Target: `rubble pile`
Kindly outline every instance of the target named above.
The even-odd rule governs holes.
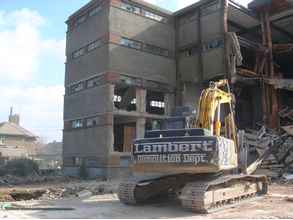
[[[249,151],[253,154],[258,153],[256,154],[261,155],[268,149],[270,149],[270,155],[262,162],[261,169],[269,170],[271,172],[266,172],[267,175],[281,179],[284,174],[289,173],[293,173],[293,136],[289,129],[283,129],[280,131],[271,130],[263,127],[258,131],[249,130],[245,135],[245,142],[249,147]]]
[[[292,125],[293,123],[293,109],[287,106],[285,107],[279,111],[279,115],[281,120],[281,123],[284,125]]]
[[[96,195],[111,194],[116,193],[118,188],[118,182],[104,182],[90,181],[86,181],[88,182],[70,183],[62,186],[56,187],[51,187],[47,189],[40,199],[46,200],[50,200],[66,198],[72,198],[77,197],[81,198],[88,197]]]
[[[64,182],[56,184],[51,184],[47,186],[42,185],[41,187],[33,188],[28,188],[26,189],[22,187],[13,188],[2,191],[0,191],[0,202],[16,201],[29,200],[54,200],[68,198],[78,198],[83,199],[92,196],[98,195],[111,194],[116,193],[118,188],[119,182],[102,182],[98,180],[92,181],[84,181],[78,180],[74,181]]]
[[[36,175],[23,176],[9,175],[1,176],[0,179],[0,186],[9,187],[20,185],[35,184],[37,184],[49,182],[55,183],[53,182],[63,182],[67,181],[72,180],[72,178],[61,176],[55,176],[57,175],[51,176],[42,176],[35,174]]]

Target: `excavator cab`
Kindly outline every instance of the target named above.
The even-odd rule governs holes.
[[[148,131],[143,139],[134,140],[132,155],[133,155],[133,164],[132,168],[135,173],[165,174],[194,173],[216,173],[225,170],[231,170],[237,168],[237,151],[236,125],[233,120],[232,99],[233,99],[231,94],[218,88],[227,85],[227,81],[223,81],[217,82],[211,82],[209,88],[202,92],[199,103],[196,120],[191,120],[188,128]]]

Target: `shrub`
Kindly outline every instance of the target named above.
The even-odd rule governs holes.
[[[80,171],[79,169],[80,173],[79,173],[81,178],[83,179],[87,179],[88,177],[88,173],[86,164],[84,160],[83,159],[81,166],[80,167]]]
[[[19,176],[27,176],[33,174],[37,174],[39,173],[39,169],[38,164],[34,161],[30,159],[16,159],[8,161],[5,167],[8,173],[11,174]]]

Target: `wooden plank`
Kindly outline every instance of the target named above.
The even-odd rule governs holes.
[[[136,128],[132,126],[124,126],[124,139],[123,148],[123,152],[131,152],[132,145],[134,138],[135,140],[136,134]]]

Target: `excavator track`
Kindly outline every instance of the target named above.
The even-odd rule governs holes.
[[[224,209],[230,206],[246,200],[258,197],[267,193],[267,189],[268,185],[267,180],[265,176],[233,175],[229,176],[225,176],[209,181],[197,181],[188,183],[182,190],[180,197],[181,203],[184,208],[197,213],[208,213]]]
[[[139,180],[133,177],[121,183],[120,183],[118,191],[118,196],[121,202],[128,205],[134,205],[144,203],[150,199],[161,195],[165,196],[166,195],[170,195],[171,191],[175,192],[175,189],[179,189],[183,188],[186,183],[194,180],[193,176],[183,174],[183,175],[168,176],[151,179]]]
[[[130,180],[120,183],[118,192],[118,196],[121,202],[122,202],[125,204],[132,205],[136,205],[137,203],[137,201],[135,197],[135,190],[139,181],[133,180]]]
[[[144,181],[138,180],[134,178],[132,178],[124,182],[123,182],[119,185],[118,196],[121,202],[122,202],[128,205],[134,205],[143,203],[147,201],[151,198],[164,194],[168,194],[168,192],[169,188],[176,184],[174,182],[175,179],[170,177],[166,177],[164,178],[155,179],[151,179]]]

